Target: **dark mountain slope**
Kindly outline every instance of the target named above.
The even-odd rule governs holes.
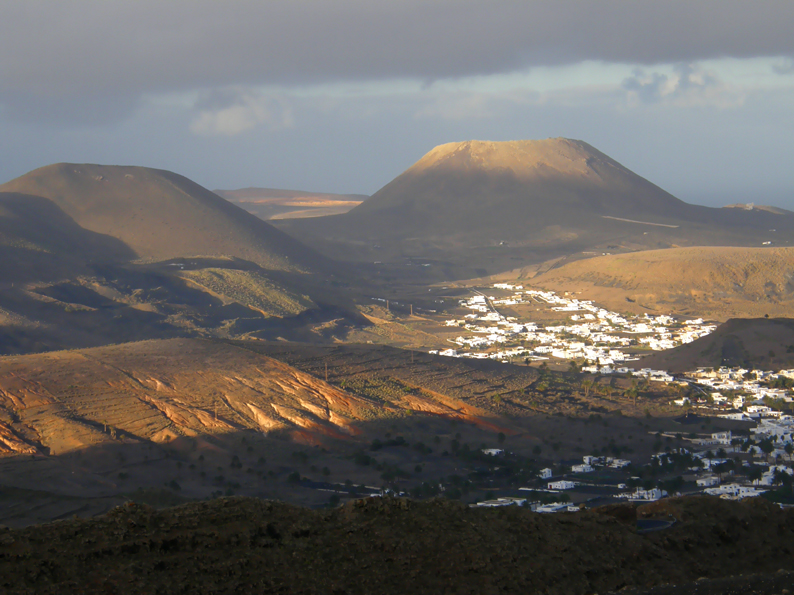
[[[51,201],[43,198],[12,193],[0,192],[0,279],[6,282],[21,282],[31,280],[56,279],[86,272],[85,263],[126,260],[134,257],[134,253],[122,242],[112,237],[84,229]]]
[[[0,186],[0,353],[16,353],[98,345],[150,338],[205,335],[239,338],[253,332],[286,336],[302,325],[317,325],[328,317],[343,319],[353,310],[346,296],[332,285],[338,281],[336,264],[265,222],[185,178],[169,172],[137,167],[59,164],[41,168]]]
[[[310,270],[327,265],[327,261],[292,238],[188,179],[170,172],[148,168],[78,164],[55,164],[38,169],[0,186],[0,191],[13,192],[48,198],[84,229],[114,237],[123,242],[143,261],[157,261],[180,257],[209,256],[230,256],[249,261],[269,270]]]

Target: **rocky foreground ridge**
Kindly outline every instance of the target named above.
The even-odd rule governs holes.
[[[357,500],[337,509],[311,510],[276,502],[243,498],[223,498],[159,511],[132,502],[93,520],[68,520],[16,530],[0,529],[0,591],[6,593],[413,593],[603,593],[625,589],[632,593],[783,593],[794,581],[794,513],[760,499],[732,503],[704,496],[666,500],[638,507],[620,505],[576,513],[541,515],[519,508],[473,509],[448,500],[416,501],[389,498]],[[677,520],[671,528],[648,533],[637,533],[636,517]]]

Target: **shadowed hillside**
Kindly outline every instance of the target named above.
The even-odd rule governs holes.
[[[148,168],[75,164],[55,164],[38,169],[0,186],[0,191],[39,196],[49,199],[78,224],[87,230],[114,237],[123,242],[143,261],[159,261],[178,257],[215,256],[230,256],[253,262],[268,270],[310,270],[327,264],[322,257],[273,227],[186,178],[170,172]]]
[[[389,261],[412,257],[458,262],[470,260],[470,266],[481,264],[490,273],[518,266],[514,261],[543,260],[548,257],[597,248],[605,250],[669,247],[673,245],[716,244],[760,245],[769,229],[776,227],[780,240],[794,238],[794,217],[757,210],[715,209],[686,204],[585,143],[565,138],[536,141],[491,142],[473,141],[440,145],[350,213],[317,221],[295,220],[278,223],[283,229],[344,259]]]
[[[84,273],[88,262],[108,262],[129,260],[134,257],[134,253],[122,242],[115,238],[84,229],[54,203],[44,198],[4,192],[0,192],[0,283],[63,278],[78,273]]]
[[[791,535],[794,530],[794,513],[759,499],[731,503],[714,498],[679,498],[634,508],[628,504],[610,510],[551,515],[536,514],[517,507],[494,509],[472,508],[441,499],[424,502],[390,498],[368,498],[330,510],[313,511],[281,503],[245,498],[224,498],[160,511],[130,502],[95,520],[71,520],[14,531],[0,529],[0,588],[7,593],[244,593],[337,593],[432,594],[543,593],[559,595],[618,592],[634,587],[630,593],[783,594],[792,581]],[[635,517],[678,521],[672,528],[644,535],[636,533]],[[665,584],[664,592],[650,589]],[[738,576],[760,573],[768,576]]]
[[[784,318],[761,319],[732,319],[721,325],[712,333],[695,341],[658,354],[651,355],[641,360],[642,366],[679,372],[690,371],[700,367],[740,366],[751,369],[772,370],[789,369],[794,367],[794,320]]]
[[[531,285],[562,292],[575,292],[615,310],[637,307],[645,311],[674,312],[712,317],[722,320],[732,317],[790,316],[794,309],[794,248],[693,247],[628,253],[578,260],[559,265],[530,279]]]
[[[289,336],[290,329],[305,323],[318,323],[326,317],[338,320],[356,319],[346,295],[336,289],[338,265],[263,221],[183,177],[169,172],[139,167],[59,164],[43,167],[0,186],[0,353],[19,353],[100,345],[125,341],[178,336],[244,337],[253,332]],[[289,320],[286,326],[273,323],[273,319]],[[309,311],[308,320],[298,318]]]

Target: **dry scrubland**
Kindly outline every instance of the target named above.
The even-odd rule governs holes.
[[[267,432],[287,430],[297,439],[310,443],[320,436],[344,438],[358,433],[352,422],[377,416],[383,408],[378,401],[354,396],[275,360],[229,345],[197,340],[172,340],[163,342],[145,342],[73,352],[54,352],[34,356],[8,357],[0,360],[0,396],[6,420],[2,427],[32,448],[57,455],[96,444],[126,438],[163,443],[179,438],[252,429]],[[7,452],[14,447],[5,444]]]
[[[644,251],[590,258],[567,263],[526,279],[531,285],[560,292],[574,292],[616,311],[621,311],[635,305],[649,312],[674,313],[725,320],[732,317],[791,316],[794,311],[794,248],[779,248],[701,247]]]
[[[346,315],[327,310],[342,309],[356,318],[348,296],[336,288],[340,266],[201,186],[177,174],[150,168],[69,164],[57,164],[41,168],[0,186],[0,353],[24,353],[177,336],[247,337],[256,332],[271,336],[290,336],[291,326],[272,319],[297,319],[309,309],[312,322]]]
[[[651,482],[671,479],[640,467],[652,454],[718,428],[747,432],[747,424],[698,418],[682,420],[669,404],[685,387],[537,367],[431,356],[389,346],[439,347],[453,330],[439,329],[446,298],[455,303],[462,287],[427,287],[434,281],[482,276],[555,257],[684,245],[794,241],[791,213],[695,207],[675,198],[581,141],[556,140],[508,143],[468,142],[439,146],[382,190],[347,214],[280,222],[297,240],[179,175],[145,168],[63,164],[47,166],[0,186],[0,353],[95,345],[100,347],[0,358],[0,522],[19,527],[56,518],[62,522],[15,531],[0,527],[0,590],[12,592],[413,592],[603,592],[630,587],[640,594],[656,584],[792,568],[792,515],[762,500],[734,503],[698,498],[543,517],[523,510],[474,510],[451,500],[475,501],[524,486],[545,487],[536,474],[544,466],[561,475],[585,454],[624,456],[637,464],[623,475],[604,470],[607,481],[628,481],[629,472]],[[576,294],[618,311],[626,309],[714,317],[788,314],[793,304],[794,249],[776,248],[676,248],[536,266],[543,273],[523,276],[533,285]],[[669,354],[669,365],[748,360],[777,365],[794,346],[788,321],[733,321],[708,338]],[[250,189],[229,196],[261,217],[302,217],[349,208],[353,201],[327,195],[255,193]],[[765,592],[792,581],[781,573],[732,582],[729,587]],[[425,499],[443,492],[447,500],[355,499],[384,486]],[[636,532],[636,516],[678,520],[672,528],[642,536]],[[583,484],[573,502],[596,500],[612,490]],[[718,592],[717,579],[678,588],[677,592]],[[221,498],[235,494],[305,504],[315,511],[261,499]],[[354,267],[330,262],[327,253],[359,263]],[[481,451],[498,445],[507,452],[494,459]],[[185,501],[195,501],[167,512],[150,509]],[[62,520],[96,515],[126,501],[103,518]],[[381,307],[388,295],[396,311]]]
[[[716,368],[723,366],[762,370],[773,370],[790,369],[794,364],[794,319],[762,319],[731,319],[719,327],[710,335],[668,351],[653,354],[642,360],[643,365],[658,369],[665,369],[674,372],[690,371],[698,367],[709,367]]]
[[[581,381],[591,376],[556,372],[544,373],[537,368],[524,365],[509,365],[487,360],[470,360],[432,356],[419,352],[413,353],[382,346],[358,345],[341,346],[303,345],[297,347],[276,342],[266,343],[248,343],[246,347],[283,361],[316,376],[322,376],[327,363],[330,381],[365,394],[390,394],[378,385],[396,381],[401,384],[400,390],[421,389],[442,397],[456,399],[504,418],[505,422],[537,414],[575,417],[619,412],[639,417],[645,415],[645,408],[660,413],[669,412],[665,400],[669,393],[660,387],[655,390],[650,384],[644,396],[636,402],[624,393],[633,384],[626,378],[597,376],[594,383],[583,388]]]
[[[0,446],[6,452],[37,452],[59,455],[81,448],[128,439],[165,443],[180,438],[254,430],[258,432],[283,434],[305,444],[323,444],[327,440],[353,440],[366,429],[366,422],[381,420],[411,420],[423,415],[461,422],[493,432],[527,436],[530,444],[539,440],[531,430],[533,417],[548,425],[548,416],[586,418],[592,414],[643,417],[647,412],[663,416],[673,412],[666,403],[672,393],[660,386],[642,385],[638,394],[628,390],[636,385],[627,379],[595,377],[573,373],[542,372],[532,367],[453,359],[376,346],[315,346],[303,344],[172,339],[81,350],[0,358],[0,412],[2,416]]]
[[[275,283],[260,272],[212,268],[200,269],[202,270],[186,271],[180,275],[202,289],[220,298],[225,304],[236,303],[252,309],[266,317],[273,316],[284,317],[297,315],[316,306],[308,296],[294,293]]]
[[[791,540],[794,535],[794,513],[758,499],[738,503],[709,498],[672,499],[634,509],[631,505],[574,514],[542,515],[519,509],[473,509],[445,500],[421,502],[392,498],[360,500],[332,510],[312,511],[280,503],[236,498],[193,504],[160,512],[130,503],[94,520],[73,520],[14,531],[0,530],[0,586],[6,593],[213,593],[224,592],[247,593],[279,592],[302,593],[548,593],[552,595],[581,595],[631,589],[630,593],[652,593],[655,585],[668,585],[666,593],[729,593],[782,594],[794,578]],[[671,529],[642,535],[635,532],[636,517],[668,520],[671,516],[679,521]],[[757,574],[730,580],[719,577]]]
[[[324,285],[325,281],[312,276],[281,274],[266,271],[250,263],[234,259],[215,258],[211,259],[176,259],[172,262],[147,265],[104,265],[66,279],[18,283],[0,290],[0,353],[26,353],[68,348],[77,348],[153,338],[165,338],[178,336],[242,338],[257,334],[272,337],[298,335],[323,340],[322,333],[312,333],[313,329],[324,320],[343,318],[349,310],[333,306],[334,302],[344,304],[348,299]]]
[[[341,484],[344,498],[357,493],[350,485],[398,485],[424,497],[438,492],[438,483],[452,483],[466,500],[482,498],[487,490],[501,487],[514,489],[535,478],[536,469],[590,453],[627,452],[644,461],[663,444],[657,432],[680,432],[667,405],[673,394],[661,387],[633,385],[629,379],[591,379],[580,374],[544,372],[528,367],[445,358],[380,346],[321,346],[280,342],[234,342],[176,339],[43,354],[0,358],[0,469],[3,509],[0,522],[17,526],[76,514],[91,516],[131,497],[160,505],[191,498],[203,499],[231,493],[280,499],[313,506],[325,505]],[[510,475],[477,474],[492,461],[480,461],[479,449],[504,444],[517,457]]]
[[[346,213],[363,202],[367,197],[363,195],[347,195],[264,188],[245,188],[234,190],[215,190],[214,192],[232,203],[264,220],[312,217],[319,217]]]

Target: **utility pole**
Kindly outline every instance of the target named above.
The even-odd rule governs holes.
[[[413,315],[413,307],[411,303],[410,308],[410,314],[412,318]]]
[[[328,366],[326,361],[325,363],[325,378],[326,384],[328,381]]]
[[[389,305],[389,301],[387,298],[386,302],[387,312],[391,311],[390,310]]]

